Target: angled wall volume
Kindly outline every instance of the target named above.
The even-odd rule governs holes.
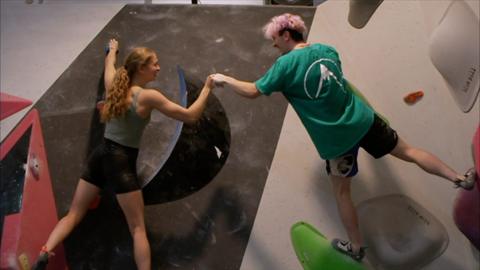
[[[1,269],[28,269],[36,259],[41,247],[54,227],[58,220],[47,159],[38,112],[34,109],[28,113],[25,117],[0,146],[1,198],[1,224],[0,228],[2,232],[0,265]],[[62,244],[54,250],[57,255],[50,269],[65,269],[66,265]]]

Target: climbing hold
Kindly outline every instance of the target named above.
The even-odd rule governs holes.
[[[291,240],[297,257],[305,270],[365,270],[366,268],[360,263],[334,249],[331,245],[330,241],[327,239],[311,225],[305,222],[298,222],[291,227]]]
[[[404,98],[405,103],[412,105],[419,101],[424,95],[424,92],[421,90],[413,92],[412,92],[406,95]]]

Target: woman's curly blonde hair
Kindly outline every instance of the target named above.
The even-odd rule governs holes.
[[[125,64],[117,70],[113,82],[111,89],[107,89],[105,102],[101,114],[101,121],[106,122],[116,117],[123,116],[127,110],[129,105],[127,101],[128,96],[131,85],[131,80],[135,74],[136,74],[140,67],[147,65],[155,55],[154,51],[145,47],[137,47],[129,54],[125,61]]]

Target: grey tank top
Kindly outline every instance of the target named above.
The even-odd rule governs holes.
[[[139,147],[141,137],[146,126],[150,120],[150,116],[147,118],[141,118],[136,112],[137,97],[142,90],[140,90],[134,94],[132,102],[124,116],[117,117],[112,119],[106,123],[104,137],[125,146],[135,148]]]

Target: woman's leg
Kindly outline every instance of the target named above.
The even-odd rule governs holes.
[[[45,245],[46,247],[46,251],[50,252],[61,242],[68,236],[76,225],[81,221],[88,209],[91,203],[96,197],[99,193],[100,189],[96,186],[82,179],[80,179],[77,185],[73,200],[68,213],[57,224],[54,229],[51,233]]]
[[[127,221],[131,235],[132,235],[134,247],[134,255],[138,270],[150,270],[151,266],[150,246],[146,234],[144,218],[144,204],[142,194],[140,190],[132,192],[117,194],[117,199],[122,209]]]

